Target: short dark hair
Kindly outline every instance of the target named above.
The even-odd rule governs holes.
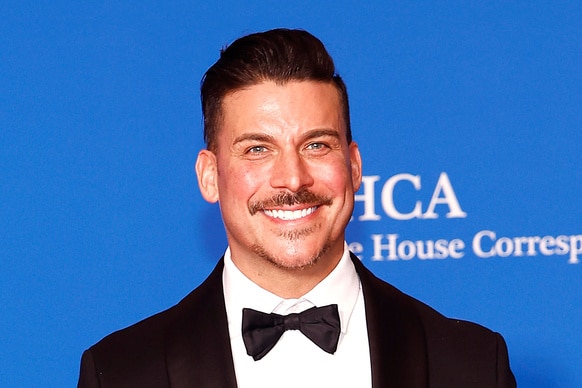
[[[333,60],[320,40],[307,31],[295,29],[274,29],[268,31],[251,34],[237,39],[230,45],[222,49],[218,61],[207,70],[201,82],[201,98],[204,121],[204,139],[209,150],[216,151],[217,129],[221,123],[222,109],[222,102],[225,96],[240,89],[266,81],[273,81],[280,84],[284,84],[290,81],[318,81],[332,84],[337,88],[342,106],[348,145],[352,141],[347,90],[342,78],[336,73]]]

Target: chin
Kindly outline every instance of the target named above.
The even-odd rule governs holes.
[[[294,271],[295,270],[303,270],[313,266],[319,261],[319,257],[311,257],[313,258],[301,259],[300,260],[294,259],[274,258],[270,258],[269,261],[278,268],[290,270]]]
[[[282,269],[293,270],[303,270],[317,264],[322,256],[328,251],[329,247],[325,245],[320,251],[308,253],[298,252],[293,252],[296,254],[285,255],[281,256],[269,251],[258,245],[254,247],[255,253],[275,266]]]

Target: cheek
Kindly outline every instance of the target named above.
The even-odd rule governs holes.
[[[229,168],[219,169],[219,175],[220,189],[229,197],[236,197],[242,200],[247,200],[257,191],[261,184],[262,180],[266,179],[266,173],[257,172],[257,170],[243,165],[231,165]]]
[[[315,170],[315,181],[324,185],[334,192],[335,195],[340,195],[348,190],[352,192],[351,173],[342,160],[334,163],[323,166],[319,165]]]

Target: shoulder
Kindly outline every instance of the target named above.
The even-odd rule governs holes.
[[[91,348],[98,350],[104,349],[112,346],[129,345],[133,343],[141,344],[141,346],[150,346],[163,339],[168,329],[179,323],[180,320],[190,318],[198,312],[202,313],[216,309],[216,302],[222,301],[222,283],[221,279],[223,264],[222,259],[205,281],[187,295],[177,304],[163,311],[142,320],[130,326],[115,332],[105,337]]]
[[[111,387],[132,386],[141,386],[146,387],[155,386],[164,387],[166,382],[162,380],[166,374],[164,356],[164,339],[168,327],[174,319],[178,305],[145,319],[135,324],[110,334],[105,337],[84,352],[81,361],[78,387],[93,387],[104,386]]]
[[[390,310],[396,309],[402,313],[411,315],[421,322],[427,334],[442,337],[451,332],[463,336],[492,338],[496,337],[496,333],[478,324],[462,320],[447,317],[426,304],[411,296],[406,294],[390,284],[377,277],[361,263],[357,260],[354,260],[357,271],[361,279],[367,304],[369,303],[375,308]]]
[[[393,320],[392,315],[398,315],[398,319],[404,323],[398,326],[390,325],[407,332],[411,326],[417,328],[416,336],[422,335],[430,376],[436,386],[459,386],[455,382],[462,381],[472,386],[488,386],[481,384],[485,381],[492,382],[490,386],[509,387],[514,386],[514,380],[510,369],[507,348],[504,340],[501,335],[479,324],[459,319],[449,318],[422,302],[406,294],[375,276],[358,261],[354,261],[361,280],[365,298],[366,307],[375,311],[367,311],[368,319],[372,318],[375,322],[368,322],[369,327],[374,326],[379,331],[382,326]]]
[[[166,310],[149,317],[128,327],[109,334],[84,352],[81,364],[81,374],[84,370],[91,374],[97,373],[101,379],[108,378],[115,379],[119,376],[141,376],[144,380],[166,375],[165,368],[165,357],[168,338],[194,329],[195,325],[204,325],[208,316],[214,311],[220,310],[220,303],[222,296],[222,285],[221,280],[222,262],[219,262],[215,269],[203,283],[175,305]]]

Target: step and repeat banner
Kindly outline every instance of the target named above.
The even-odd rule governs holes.
[[[255,1],[240,3],[179,2],[171,5],[149,1],[90,4],[62,1],[47,3],[10,2],[2,6],[3,21],[0,25],[0,218],[0,387],[75,386],[81,352],[104,336],[175,304],[206,277],[227,247],[218,206],[208,204],[200,197],[193,168],[198,150],[203,147],[198,83],[206,70],[218,57],[219,49],[241,35],[277,27],[304,28],[319,37],[329,49],[348,87],[354,139],[362,152],[364,176],[347,233],[348,246],[375,274],[448,316],[475,321],[501,333],[507,341],[512,368],[521,387],[582,387],[582,23],[582,8],[578,2],[436,2],[291,2],[283,4]]]

